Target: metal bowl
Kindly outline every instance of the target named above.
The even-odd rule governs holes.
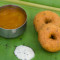
[[[15,29],[10,29],[0,28],[0,36],[7,38],[14,38],[20,35],[25,31],[26,27],[26,25],[27,21],[25,21],[25,23],[21,26]],[[18,6],[14,5],[6,5],[1,7],[0,8],[0,9],[4,7],[10,7],[11,6],[19,8],[25,13],[26,19],[27,19],[27,15],[25,11],[25,10]]]

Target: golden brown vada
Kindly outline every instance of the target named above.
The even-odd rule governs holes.
[[[43,25],[45,26],[41,28],[43,29],[39,30],[38,35],[38,39],[42,47],[46,50],[50,52],[56,52],[60,50],[60,28],[58,26],[51,24],[46,24],[48,25]]]
[[[42,28],[45,24],[52,23],[59,26],[60,24],[60,20],[59,16],[55,13],[51,11],[44,11],[39,13],[35,16],[34,21],[34,25],[37,32]]]

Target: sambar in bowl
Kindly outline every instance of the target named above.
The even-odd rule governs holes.
[[[22,34],[24,31],[26,27],[26,22],[27,16],[25,10],[18,6],[14,5],[6,5],[1,7],[0,8],[0,36],[2,36],[8,38],[13,38],[18,36]]]

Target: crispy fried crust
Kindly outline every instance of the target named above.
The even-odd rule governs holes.
[[[58,26],[51,24],[46,24],[48,25],[43,25],[45,26],[41,28],[43,29],[39,30],[38,35],[38,39],[42,47],[46,50],[50,52],[56,52],[60,50],[60,28]]]
[[[58,26],[60,26],[60,20],[59,16],[55,13],[50,11],[44,11],[39,13],[35,16],[34,21],[34,25],[37,32],[46,24],[50,23],[54,24]]]

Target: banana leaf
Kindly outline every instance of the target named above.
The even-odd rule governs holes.
[[[0,38],[0,60],[20,60],[14,55],[14,51],[16,47],[16,46],[23,45],[31,47],[34,51],[35,53],[35,57],[31,60],[60,60],[60,50],[59,52],[51,53],[44,50],[41,46],[38,40],[38,34],[35,30],[33,23],[34,17],[37,13],[43,11],[47,10],[49,9],[44,9],[30,6],[26,5],[19,4],[17,3],[11,2],[5,1],[7,2],[3,1],[0,1],[0,6],[6,5],[9,4],[17,5],[21,7],[26,11],[27,15],[27,26],[25,31],[24,34],[23,34],[16,38],[10,39],[5,38],[1,37]],[[39,0],[24,0],[22,1],[26,1],[41,4],[39,3],[43,4],[50,5],[50,6],[59,7],[59,0],[43,0],[45,1],[41,0],[43,1]],[[58,11],[52,11],[55,12],[59,15],[60,15],[60,12]],[[53,3],[55,4],[52,4]]]
[[[60,9],[60,0],[21,0],[24,1],[30,2],[34,3],[46,5],[55,7],[59,7]]]

